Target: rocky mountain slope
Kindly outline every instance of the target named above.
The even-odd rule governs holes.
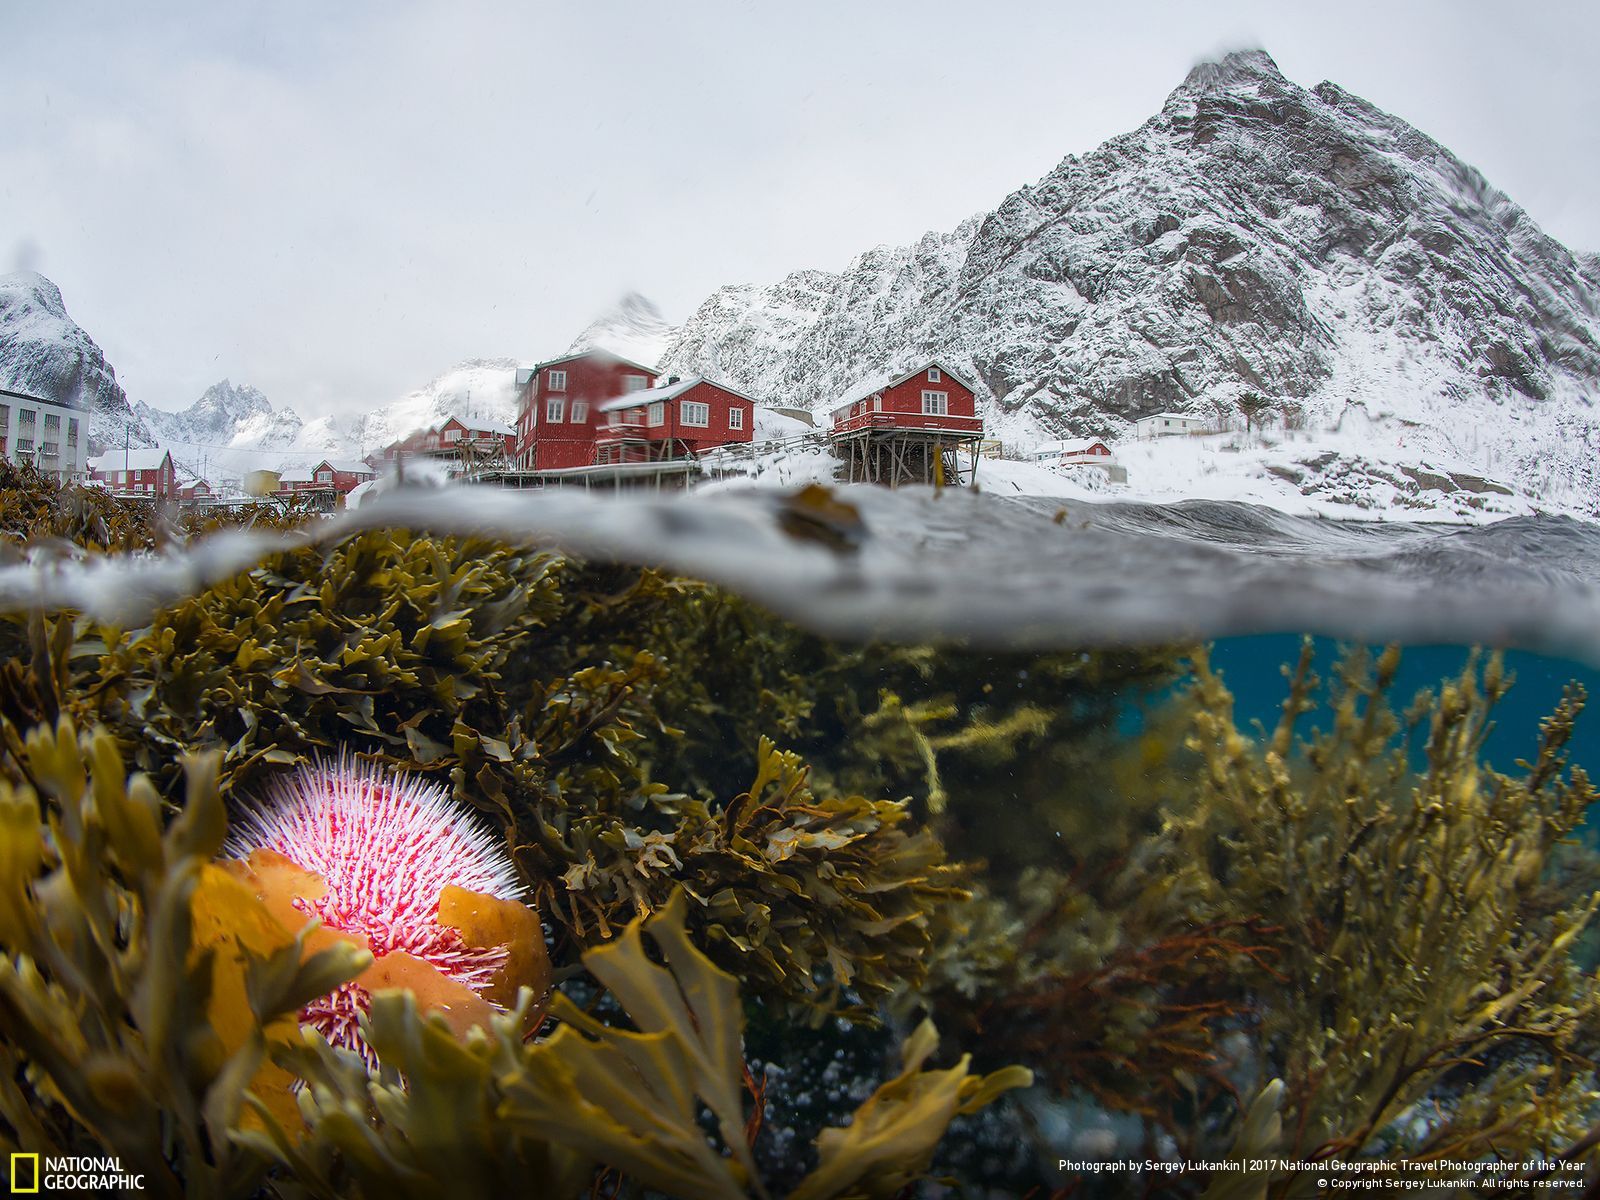
[[[1197,67],[1150,121],[1012,195],[995,211],[903,248],[873,249],[840,273],[802,270],[769,287],[727,286],[708,299],[670,342],[663,369],[710,374],[771,402],[825,404],[863,376],[939,356],[977,385],[993,430],[1005,438],[1122,434],[1139,416],[1165,410],[1236,416],[1242,395],[1255,392],[1307,431],[1352,432],[1402,458],[1501,479],[1539,503],[1600,515],[1600,273],[1595,255],[1573,256],[1465,163],[1409,125],[1328,82],[1307,90],[1286,80],[1266,53],[1252,50]]]
[[[0,387],[51,400],[88,404],[92,413],[89,428],[90,451],[96,452],[111,444],[123,446],[126,432],[133,446],[152,445],[151,432],[131,410],[123,390],[99,346],[68,316],[60,291],[54,283],[34,271],[21,271],[0,276]]]

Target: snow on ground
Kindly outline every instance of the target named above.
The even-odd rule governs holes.
[[[1406,446],[1406,436],[1365,431],[1306,434],[1229,434],[1119,441],[1111,446],[1116,460],[1128,470],[1125,498],[1158,502],[1198,499],[1229,500],[1258,504],[1291,514],[1359,519],[1426,520],[1480,523],[1540,511],[1501,482],[1482,476],[1453,455]]]
[[[1027,459],[1032,431],[1017,421],[1008,426],[1007,449],[1021,458],[980,458],[977,471],[978,488],[989,495],[1042,497],[1091,502],[1120,500],[1165,503],[1202,499],[1252,503],[1290,514],[1347,519],[1483,523],[1543,511],[1572,511],[1561,503],[1538,505],[1482,469],[1482,455],[1456,452],[1425,432],[1391,421],[1369,421],[1357,414],[1338,430],[1302,431],[1273,430],[1109,441],[1115,463],[1127,471],[1127,482],[1113,482],[1105,471],[1093,466],[1060,467]],[[837,462],[821,439],[824,431],[757,409],[756,455],[744,449],[707,462],[715,471],[708,488],[735,486],[789,487],[832,482]]]

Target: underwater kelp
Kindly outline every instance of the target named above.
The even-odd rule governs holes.
[[[1481,764],[1481,743],[1494,705],[1510,685],[1496,657],[1396,713],[1386,699],[1400,653],[1390,648],[1372,664],[1360,653],[1341,661],[1328,691],[1331,719],[1295,741],[1317,689],[1308,642],[1275,730],[1249,738],[1231,722],[1231,697],[1202,657],[1196,664],[1191,749],[1201,761],[1196,802],[1174,811],[1173,822],[1194,862],[1204,863],[1209,895],[1200,911],[1220,920],[1267,915],[1281,929],[1267,975],[1244,973],[1253,1016],[1245,1031],[1257,1071],[1284,1079],[1285,1152],[1297,1157],[1373,1154],[1460,1159],[1489,1155],[1513,1162],[1566,1151],[1600,1118],[1593,1074],[1600,1037],[1600,984],[1578,968],[1569,951],[1600,905],[1600,896],[1582,886],[1554,895],[1550,866],[1597,799],[1584,771],[1568,765],[1564,750],[1584,697],[1575,687],[1542,726],[1534,754],[1514,776]]]
[[[517,1193],[537,1180],[544,1195],[579,1195],[606,1165],[647,1188],[687,1198],[766,1196],[747,1142],[755,1129],[746,1113],[741,1008],[735,981],[697,950],[683,933],[684,900],[681,893],[657,913],[631,922],[612,943],[587,953],[584,961],[634,1022],[635,1032],[600,1023],[559,995],[553,1012],[564,1023],[551,1038],[531,1045],[521,1042],[516,1014],[497,1022],[493,1037],[457,1042],[436,1026],[420,1025],[404,993],[376,1001],[368,1031],[385,1069],[375,1077],[310,1041],[294,1061],[310,1083],[302,1103],[312,1134],[297,1142],[277,1129],[247,1136],[252,1144],[276,1152],[314,1194],[427,1197],[446,1185],[451,1195],[491,1197]],[[818,1138],[818,1166],[789,1195],[799,1200],[896,1196],[925,1173],[936,1144],[951,1120],[1030,1080],[1020,1067],[982,1077],[970,1075],[965,1057],[948,1069],[923,1069],[938,1040],[927,1023],[905,1043],[902,1073],[879,1087],[842,1125]],[[641,931],[656,941],[665,965],[654,963],[643,946]]]
[[[602,1179],[598,1193],[686,1177],[715,1138],[717,1183],[787,1190],[820,1165],[816,1136],[843,1123],[884,1072],[883,1056],[927,1014],[980,1073],[1027,1061],[1043,1083],[1023,1101],[957,1119],[1019,1147],[1037,1114],[1116,1114],[1151,1153],[1503,1155],[1587,1145],[1596,1036],[1591,956],[1599,858],[1572,837],[1591,798],[1586,778],[1561,763],[1578,696],[1553,717],[1531,762],[1509,777],[1481,766],[1481,731],[1505,681],[1495,666],[1397,714],[1384,695],[1393,667],[1340,667],[1319,722],[1308,665],[1294,677],[1284,732],[1239,730],[1225,689],[1199,658],[1193,686],[1161,699],[1184,669],[1175,649],[992,655],[954,646],[843,645],[812,636],[723,591],[649,570],[596,563],[502,541],[386,530],[294,546],[128,630],[62,613],[0,618],[0,768],[41,795],[20,731],[68,716],[148,775],[125,786],[161,823],[186,819],[184,755],[209,751],[219,793],[237,814],[242,799],[344,745],[372,769],[415,771],[481,811],[513,857],[541,911],[566,1015],[560,1055],[534,1058],[512,1016],[477,1040],[454,1040],[404,999],[375,1002],[369,1026],[390,1064],[377,1077],[320,1044],[292,1038],[294,1007],[266,1017],[254,1069],[231,1068],[234,1097],[263,1072],[282,1071],[233,1126],[248,1132],[216,1170],[321,1191],[437,1193],[436,1176],[489,1192],[511,1178]],[[689,946],[739,982],[744,1035],[744,1159],[723,1080],[684,1067],[699,1051],[643,1021],[605,979],[608,948],[666,932],[680,913]],[[645,1051],[673,1064],[674,1091],[648,1094],[650,1111],[677,1112],[698,1086],[694,1120],[643,1137],[625,1118],[583,1142],[499,1120],[514,1089],[525,1116],[561,1095],[560,1119],[583,1110],[571,1092]],[[931,1168],[1021,1193],[1058,1184],[1045,1167],[1063,1148],[1044,1139],[996,1168],[940,1151]],[[12,1110],[47,1113],[58,1144],[94,1145],[29,1067]],[[233,970],[212,986],[245,995],[244,961],[284,950],[282,926],[226,941]],[[240,897],[211,889],[195,917],[209,946]],[[926,1165],[927,1126],[912,1139],[921,1148],[859,1193]],[[252,1017],[219,1035],[229,1053],[254,1038]],[[156,1109],[193,1086],[157,1079]],[[1205,1181],[1161,1180],[1161,1187],[1193,1195]],[[312,1083],[291,1097],[291,1069]]]
[[[253,1195],[268,1161],[234,1142],[229,1133],[243,1118],[245,1088],[258,1088],[283,1113],[292,1077],[267,1061],[268,1044],[293,1038],[297,1008],[361,969],[367,957],[346,944],[308,958],[212,860],[221,848],[228,821],[215,782],[215,755],[190,760],[185,768],[187,800],[174,820],[163,822],[160,803],[147,779],[128,775],[113,741],[105,732],[80,736],[65,722],[16,740],[0,760],[0,1100],[2,1149],[67,1155],[112,1153],[156,1195]]]
[[[383,531],[280,553],[127,631],[88,622],[32,621],[26,674],[0,690],[0,709],[18,722],[52,718],[56,707],[115,729],[126,753],[171,795],[179,782],[170,764],[184,751],[217,749],[225,795],[247,790],[284,768],[347,745],[370,763],[431,773],[494,818],[556,932],[554,955],[561,965],[686,885],[697,898],[689,917],[702,945],[754,993],[823,1012],[870,1013],[863,1004],[921,976],[937,908],[958,889],[937,838],[910,827],[904,805],[859,794],[814,791],[802,763],[762,741],[722,751],[744,782],[714,801],[692,798],[656,780],[639,747],[675,742],[673,669],[696,643],[702,587],[636,569],[586,565],[549,553],[484,541]]]
[[[0,948],[0,1027],[6,1070],[0,1081],[0,1113],[22,1147],[43,1153],[112,1152],[158,1195],[497,1195],[538,1182],[546,1194],[578,1196],[604,1169],[682,1197],[765,1195],[746,1142],[742,1007],[736,981],[694,948],[685,933],[683,893],[584,959],[634,1031],[604,1023],[558,996],[556,1033],[540,1042],[523,1040],[534,992],[524,988],[514,1011],[461,1038],[440,1017],[424,1018],[409,991],[376,991],[363,1029],[379,1070],[294,1025],[292,1013],[369,965],[371,957],[342,941],[313,954],[211,858],[223,845],[227,823],[211,759],[191,760],[187,800],[164,833],[155,793],[143,776],[128,777],[109,736],[83,735],[67,723],[30,732],[0,786]],[[1030,1080],[1020,1067],[978,1078],[963,1059],[946,1070],[923,1069],[938,1040],[927,1024],[906,1044],[904,1069],[860,1106],[850,1124],[820,1138],[818,1168],[793,1196],[892,1196],[921,1175],[949,1121]],[[645,954],[641,931],[655,939],[666,965]],[[717,1142],[708,1141],[701,1112],[710,1112]]]

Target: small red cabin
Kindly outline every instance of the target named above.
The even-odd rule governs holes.
[[[692,457],[711,448],[731,444],[747,444],[752,440],[755,402],[749,397],[697,376],[628,394],[601,404],[603,423],[596,432],[594,463],[601,464],[655,461]]]
[[[452,415],[438,429],[440,448],[451,451],[465,447],[480,455],[514,454],[516,433],[512,428],[495,424],[475,418],[466,422]]]
[[[586,466],[595,462],[595,436],[600,423],[599,407],[606,402],[653,386],[657,377],[656,371],[601,350],[590,350],[538,364],[525,382],[519,396],[515,451],[519,464],[526,469],[541,470]]]
[[[170,452],[158,448],[110,451],[89,461],[91,478],[108,484],[114,494],[122,495],[133,494],[147,497],[169,499],[177,496],[177,482]]]
[[[930,362],[902,375],[869,381],[856,387],[833,413],[833,433],[837,435],[869,430],[944,433],[966,437],[982,436],[983,422],[976,414],[975,391],[938,362]]]
[[[1099,439],[1088,438],[1064,440],[1060,443],[1057,457],[1057,465],[1066,466],[1086,464],[1099,465],[1112,458],[1112,452],[1105,442]]]
[[[292,470],[281,473],[278,494],[321,491],[331,491],[343,496],[360,483],[377,477],[375,471],[364,462],[324,459],[308,470]]]

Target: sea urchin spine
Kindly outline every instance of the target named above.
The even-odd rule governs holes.
[[[326,888],[316,899],[295,896],[294,908],[366,946],[378,961],[400,952],[425,962],[447,979],[482,994],[507,964],[507,945],[475,946],[458,929],[440,921],[441,899],[447,886],[519,904],[524,892],[509,856],[443,787],[403,773],[386,773],[343,756],[335,765],[320,761],[274,783],[236,827],[227,851],[241,860],[265,850],[318,879]],[[370,994],[360,978],[309,1004],[300,1017],[334,1043],[373,1057],[360,1034],[358,1017],[370,1007]]]

